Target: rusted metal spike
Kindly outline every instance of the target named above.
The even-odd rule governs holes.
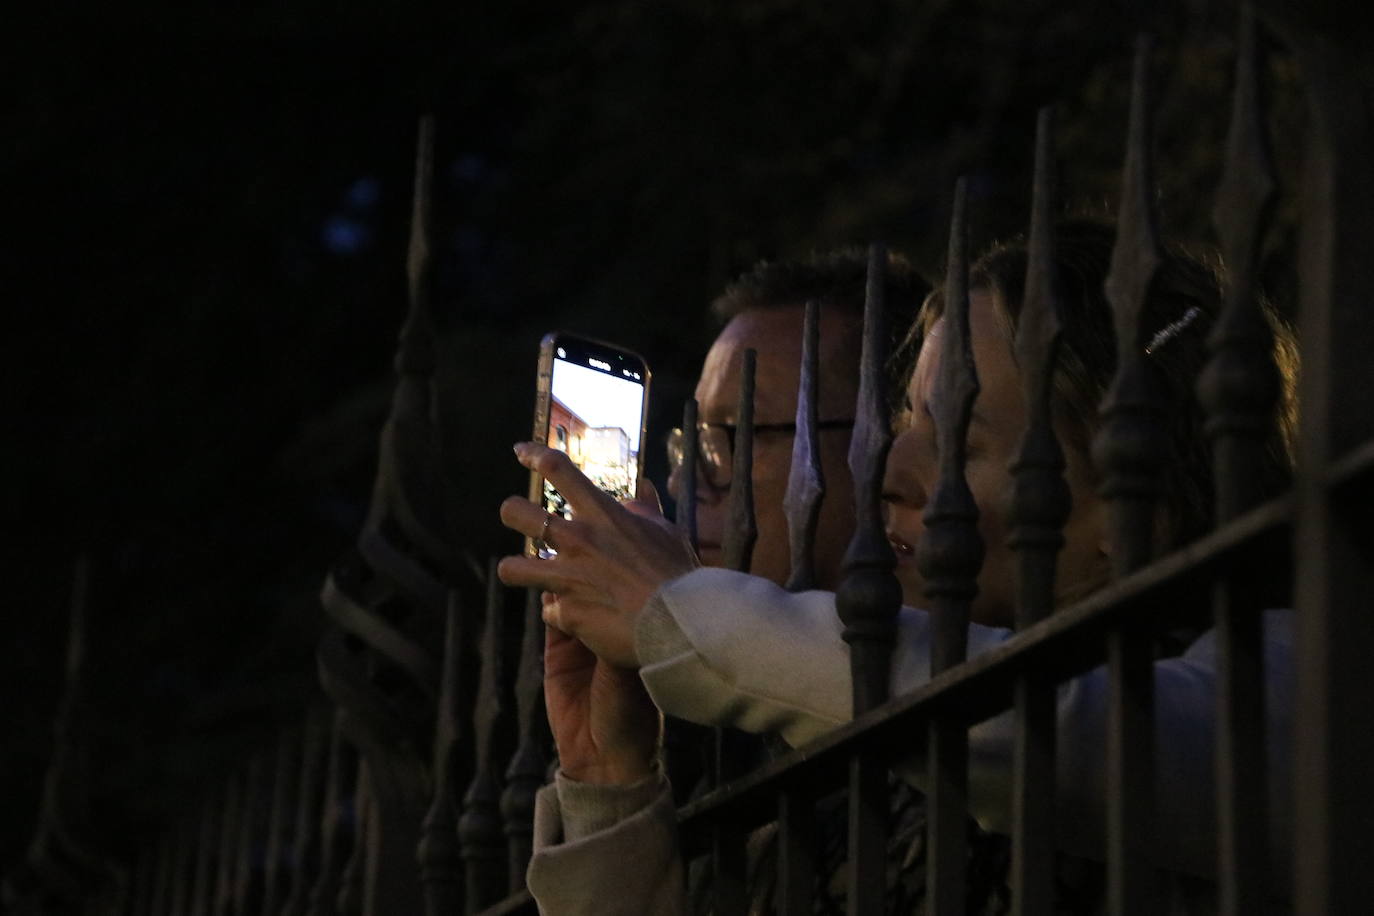
[[[1112,561],[1117,575],[1127,574],[1148,562],[1154,549],[1154,510],[1160,487],[1160,473],[1164,460],[1163,407],[1145,363],[1145,306],[1162,256],[1152,198],[1150,99],[1148,85],[1152,42],[1146,35],[1137,40],[1128,142],[1117,236],[1105,289],[1114,311],[1118,361],[1116,375],[1102,405],[1103,422],[1094,443],[1094,453],[1103,476],[1102,495],[1110,502]]]
[[[967,640],[968,609],[976,590],[976,580],[984,549],[977,527],[978,511],[964,477],[967,431],[979,385],[973,358],[969,319],[966,208],[966,185],[961,178],[956,187],[946,279],[946,303],[941,336],[926,341],[926,346],[940,345],[940,362],[933,388],[931,409],[939,456],[939,476],[923,515],[925,529],[916,550],[916,558],[926,582],[926,594],[935,629],[931,663],[932,674],[940,672],[965,660]]]
[[[754,432],[754,392],[757,352],[753,349],[746,349],[743,355],[740,392],[736,416],[736,431],[732,462],[732,480],[730,488],[726,527],[722,539],[722,553],[725,566],[730,569],[748,572],[757,535],[757,529],[754,506],[752,469]]]
[[[343,731],[343,711],[337,708],[333,715],[326,778],[320,818],[320,854],[317,875],[311,890],[308,911],[309,916],[334,916],[338,896],[340,837],[340,810],[345,789],[345,768],[347,764]]]
[[[431,225],[434,158],[434,116],[426,115],[419,121],[414,192],[407,269],[410,312],[400,338],[395,367],[398,374],[427,376],[434,373],[436,358],[430,312],[431,276]]]
[[[1143,35],[1137,43],[1123,192],[1116,243],[1105,289],[1115,314],[1118,362],[1116,375],[1102,406],[1103,422],[1094,442],[1094,453],[1104,480],[1102,495],[1108,500],[1112,562],[1117,576],[1129,573],[1148,563],[1153,553],[1155,509],[1166,440],[1162,402],[1145,359],[1143,315],[1161,255],[1152,203],[1149,79],[1151,41]],[[1123,627],[1108,635],[1109,698],[1107,753],[1108,801],[1108,904],[1113,916],[1154,913],[1149,847],[1153,826],[1153,704],[1152,643],[1150,634]]]
[[[788,525],[792,567],[785,587],[792,592],[815,588],[814,547],[816,530],[825,484],[819,449],[818,378],[819,307],[816,301],[808,301],[805,310],[802,355],[796,417],[796,427],[789,478],[784,504]]]
[[[1011,547],[1019,553],[1020,575],[1016,625],[1023,628],[1047,616],[1053,610],[1055,560],[1063,542],[1062,529],[1071,509],[1070,493],[1063,477],[1065,459],[1053,427],[1051,409],[1052,386],[1062,326],[1055,275],[1054,213],[1056,208],[1053,115],[1048,107],[1039,114],[1031,225],[1024,299],[1018,321],[1015,345],[1021,375],[1028,422],[1011,470],[1015,480]]]
[[[1210,357],[1198,383],[1198,396],[1208,415],[1206,430],[1213,448],[1217,522],[1231,520],[1263,498],[1268,433],[1281,382],[1272,358],[1273,335],[1256,298],[1260,252],[1277,192],[1264,124],[1255,15],[1249,4],[1242,7],[1236,66],[1236,81],[1225,171],[1213,214],[1229,276],[1223,308],[1208,338]],[[1218,660],[1217,797],[1220,913],[1230,916],[1262,911],[1267,897],[1267,785],[1264,734],[1262,636],[1256,608],[1266,606],[1245,577],[1235,575],[1217,584],[1214,599]]]
[[[693,549],[697,550],[698,538],[696,518],[699,452],[698,403],[695,398],[690,398],[684,404],[682,427],[683,438],[682,443],[683,454],[680,474],[680,487],[677,495],[676,525],[687,537]]]
[[[301,916],[306,908],[309,884],[307,871],[317,838],[318,810],[322,798],[321,767],[325,742],[325,723],[319,712],[311,711],[306,714],[302,735],[300,767],[297,786],[296,811],[290,855],[289,891],[280,912],[281,916]]]
[[[506,773],[506,788],[502,795],[501,806],[507,840],[509,891],[514,894],[524,888],[524,876],[532,854],[532,836],[535,795],[544,781],[551,743],[544,705],[543,682],[543,655],[545,634],[539,590],[532,589],[527,592],[521,655],[516,681],[516,702],[519,742]]]
[[[1121,206],[1118,215],[1117,238],[1106,282],[1106,291],[1114,309],[1119,350],[1141,351],[1144,344],[1142,314],[1161,256],[1153,198],[1154,186],[1151,150],[1152,118],[1149,79],[1153,42],[1148,35],[1137,38]]]
[[[465,795],[458,830],[462,858],[465,864],[466,911],[474,914],[501,897],[507,885],[505,873],[506,859],[499,808],[500,786],[495,756],[498,730],[505,714],[504,677],[504,592],[496,573],[496,557],[489,562],[486,616],[481,652],[482,664],[473,719],[475,743],[475,773]]]
[[[1051,409],[1052,383],[1062,324],[1055,278],[1054,219],[1056,203],[1053,113],[1048,107],[1039,113],[1027,273],[1015,344],[1028,418],[1027,427],[1011,469],[1014,476],[1012,547],[1020,555],[1016,625],[1021,629],[1047,616],[1053,610],[1055,561],[1063,542],[1062,528],[1070,510],[1070,495],[1063,476],[1064,457],[1053,428]],[[1014,746],[1012,895],[1014,916],[1045,916],[1053,912],[1055,755],[1054,685],[1026,676],[1017,683],[1015,697],[1017,732]]]
[[[435,737],[433,770],[434,790],[431,804],[424,821],[417,853],[424,892],[426,912],[430,916],[458,913],[462,907],[462,862],[458,845],[455,777],[461,730],[460,676],[461,654],[463,649],[462,616],[457,591],[450,591],[447,611],[445,643]]]
[[[856,716],[886,701],[890,686],[890,657],[895,638],[896,614],[901,605],[901,589],[892,571],[896,561],[885,532],[880,500],[883,471],[892,437],[883,370],[886,357],[887,331],[883,305],[886,250],[881,244],[870,246],[856,421],[848,456],[855,492],[856,529],[843,561],[844,576],[836,596],[837,611],[845,627],[843,637],[850,644],[854,711]]]
[[[1243,10],[1236,65],[1236,82],[1225,169],[1213,215],[1227,270],[1226,300],[1208,339],[1211,358],[1199,381],[1198,395],[1208,415],[1206,431],[1213,444],[1217,521],[1225,522],[1254,505],[1264,494],[1263,466],[1274,404],[1279,396],[1279,376],[1272,359],[1273,334],[1257,302],[1257,281],[1262,244],[1278,196],[1262,107],[1255,16],[1248,4]]]

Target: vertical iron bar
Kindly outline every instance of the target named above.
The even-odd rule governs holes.
[[[779,912],[781,916],[811,916],[814,906],[815,860],[816,832],[813,800],[808,794],[794,788],[784,788],[779,796],[778,815],[779,872],[777,880]]]
[[[495,758],[497,736],[504,714],[504,603],[505,593],[496,574],[496,557],[489,561],[486,617],[482,642],[480,679],[473,718],[476,755],[474,776],[465,795],[458,830],[465,870],[466,912],[473,914],[500,898],[507,885],[505,873],[506,855],[499,809],[500,786]]]
[[[677,495],[676,524],[685,534],[694,551],[698,545],[698,535],[696,522],[699,450],[698,403],[695,398],[689,398],[684,404],[682,427],[683,437],[682,443],[683,457],[680,475],[680,491]]]
[[[339,916],[362,916],[363,906],[365,877],[369,869],[370,841],[369,834],[373,817],[370,772],[364,755],[360,753],[358,757],[358,765],[353,804],[353,845],[349,859],[340,877],[338,894],[335,906]]]
[[[1280,382],[1271,356],[1273,337],[1256,297],[1259,260],[1277,189],[1268,147],[1260,87],[1256,20],[1251,6],[1242,7],[1232,118],[1228,137],[1226,167],[1213,215],[1229,275],[1223,308],[1208,339],[1210,359],[1199,381],[1198,395],[1207,412],[1207,433],[1212,444],[1217,523],[1229,521],[1257,503],[1263,493],[1267,441]],[[1259,599],[1243,574],[1231,573],[1215,585],[1214,608],[1218,650],[1217,796],[1220,913],[1234,916],[1262,911],[1267,894],[1267,787],[1264,730],[1262,643]]]
[[[892,436],[883,369],[888,336],[883,303],[887,250],[879,243],[869,248],[860,379],[855,426],[848,456],[855,492],[856,529],[843,561],[844,575],[836,596],[837,611],[844,626],[843,637],[850,646],[853,713],[858,716],[887,700],[890,689],[891,652],[895,643],[896,619],[901,603],[901,588],[893,573],[895,558],[885,533],[880,501],[883,471]],[[885,761],[857,753],[849,763],[849,849],[850,871],[848,911],[853,916],[882,913],[884,898],[888,805]]]
[[[1113,568],[1119,577],[1146,565],[1154,550],[1156,500],[1159,494],[1165,436],[1162,400],[1145,359],[1144,310],[1161,256],[1153,206],[1149,74],[1152,42],[1142,35],[1136,47],[1127,150],[1116,242],[1105,289],[1114,310],[1118,360],[1116,375],[1102,405],[1103,422],[1094,443],[1094,453],[1104,479],[1102,494],[1108,500]],[[1154,913],[1150,852],[1153,841],[1153,695],[1152,640],[1148,633],[1124,626],[1107,636],[1110,692],[1108,724],[1108,892],[1110,911],[1114,916]]]
[[[725,532],[722,539],[723,562],[726,568],[748,573],[757,536],[752,473],[754,430],[754,396],[757,353],[753,348],[744,350],[741,371],[741,386],[736,415],[736,439],[733,449],[733,463]]]
[[[264,759],[261,754],[256,754],[250,761],[247,773],[238,831],[233,893],[233,911],[236,916],[249,916],[254,912],[252,898],[255,857],[256,830],[261,799]]]
[[[961,663],[966,657],[969,611],[984,550],[977,527],[978,511],[965,479],[967,429],[979,387],[972,351],[968,289],[966,185],[962,178],[956,185],[945,285],[945,308],[938,367],[930,404],[939,455],[939,476],[923,515],[924,531],[916,549],[916,559],[926,583],[926,595],[934,629],[930,669],[933,676]],[[964,912],[967,845],[967,723],[936,714],[929,723],[927,813],[928,829],[927,896],[933,912],[958,916]]]
[[[786,587],[792,592],[815,588],[814,555],[815,533],[825,486],[820,459],[818,422],[818,399],[819,305],[810,300],[805,307],[802,354],[793,453],[784,506],[788,520],[791,567]],[[782,916],[811,916],[814,904],[815,835],[813,802],[810,796],[794,788],[784,788],[779,797],[778,820],[779,842],[778,874],[779,904]]]
[[[1326,475],[1335,459],[1374,436],[1374,365],[1368,350],[1374,335],[1374,311],[1368,306],[1374,286],[1374,257],[1370,257],[1370,216],[1374,211],[1374,178],[1369,155],[1374,146],[1374,120],[1369,105],[1366,35],[1349,16],[1332,16],[1298,37],[1299,62],[1308,88],[1309,123],[1301,209],[1299,337],[1302,343],[1300,445],[1295,544],[1297,694],[1294,719],[1296,902],[1300,914],[1362,912],[1374,897],[1374,869],[1369,866],[1368,833],[1374,814],[1370,775],[1374,770],[1374,703],[1369,702],[1369,654],[1374,642],[1374,615],[1370,615],[1369,596],[1374,593],[1374,557],[1367,486],[1353,493],[1333,491]],[[1323,15],[1310,6],[1292,7],[1293,15]]]
[[[742,353],[740,389],[735,418],[736,430],[725,529],[721,540],[724,567],[748,573],[757,536],[753,483],[754,408],[757,352],[751,348]],[[713,829],[711,847],[712,877],[712,897],[715,912],[724,916],[744,913],[747,908],[747,866],[744,837],[738,827],[719,822]],[[737,734],[717,727],[714,731],[714,764],[712,768],[712,784],[719,785],[738,775],[736,761],[743,743]]]
[[[1052,424],[1051,402],[1054,372],[1062,327],[1056,280],[1054,229],[1056,203],[1053,113],[1048,107],[1039,112],[1027,273],[1015,344],[1027,412],[1027,426],[1011,469],[1014,475],[1013,526],[1009,544],[1019,555],[1016,624],[1019,630],[1046,618],[1054,609],[1056,556],[1064,543],[1062,529],[1071,509],[1071,497],[1063,475],[1065,461]],[[1011,881],[1014,916],[1049,916],[1053,911],[1055,851],[1055,685],[1029,673],[1017,679],[1015,690],[1016,730],[1013,779],[1013,855]]]
[[[290,883],[287,898],[280,911],[281,916],[303,916],[307,903],[308,889],[310,885],[308,870],[311,854],[317,839],[315,828],[318,822],[318,807],[322,802],[322,788],[320,778],[325,726],[323,718],[318,711],[308,711],[304,725],[293,841],[290,856]]]
[[[164,831],[157,841],[157,847],[155,855],[154,884],[149,911],[152,916],[166,916],[171,896],[172,868],[172,838],[169,831]]]
[[[334,916],[337,904],[340,862],[340,817],[344,791],[346,759],[342,709],[336,709],[333,714],[326,780],[321,808],[320,831],[321,840],[318,871],[311,891],[308,909],[309,916]]]
[[[703,743],[711,732],[705,727],[669,716],[664,721],[664,755],[668,776],[675,786],[685,789],[698,785],[703,779],[710,780],[712,775],[709,771],[714,764],[714,753],[702,753]],[[697,495],[699,483],[700,430],[698,423],[698,402],[691,398],[684,401],[682,427],[682,460],[679,472],[675,522],[694,550],[698,548],[697,509]]]
[[[184,818],[175,826],[174,833],[176,846],[174,857],[170,912],[179,916],[188,912],[192,892],[193,866],[191,854],[194,847],[195,830],[190,818]]]
[[[215,885],[211,911],[215,916],[229,916],[232,912],[234,867],[237,860],[236,856],[239,821],[242,816],[243,800],[241,792],[241,776],[235,773],[227,781],[224,794],[224,808],[219,837]]]
[[[447,916],[458,913],[462,906],[462,861],[458,847],[457,806],[455,797],[456,757],[461,746],[462,729],[461,674],[461,655],[463,648],[462,618],[457,591],[450,591],[448,597],[446,631],[435,737],[433,770],[434,788],[431,805],[423,823],[418,853],[427,916]]]
[[[545,637],[540,592],[533,588],[527,592],[521,654],[516,681],[516,702],[519,743],[506,772],[506,788],[500,801],[508,850],[508,891],[516,893],[525,888],[525,875],[532,853],[533,814],[537,791],[544,784],[551,742],[543,695],[543,654]]]
[[[139,851],[134,883],[127,910],[128,916],[150,916],[156,880],[156,849],[151,846],[144,846]]]
[[[217,833],[216,826],[217,817],[223,817],[222,800],[212,795],[201,807],[199,819],[199,827],[196,845],[196,860],[191,901],[189,911],[193,916],[209,916],[209,909],[211,898],[211,877],[214,859],[214,845]]]
[[[293,759],[292,746],[296,737],[294,730],[282,729],[278,741],[265,858],[265,868],[262,913],[275,916],[280,905],[281,864],[287,826],[287,812],[290,806],[290,784]]]

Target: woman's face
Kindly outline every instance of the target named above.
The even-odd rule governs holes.
[[[980,386],[968,432],[966,480],[979,510],[979,527],[986,553],[972,607],[972,620],[989,625],[1011,626],[1014,619],[1017,558],[1009,546],[1012,481],[1009,466],[1015,457],[1027,421],[1020,380],[1005,322],[1000,317],[992,293],[977,288],[970,295],[970,325],[973,353]],[[945,325],[941,317],[928,332],[907,390],[907,401],[887,463],[884,485],[888,535],[897,555],[897,573],[907,605],[925,607],[924,583],[915,563],[915,547],[923,531],[922,512],[938,477],[936,438],[931,414],[939,408],[933,400]],[[1065,476],[1073,502],[1064,531],[1065,543],[1057,561],[1056,593],[1061,602],[1082,596],[1106,581],[1109,565],[1105,553],[1105,505],[1096,493],[1087,457],[1070,445],[1061,428],[1059,437],[1065,452]]]

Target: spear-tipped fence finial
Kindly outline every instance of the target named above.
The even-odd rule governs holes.
[[[409,315],[401,333],[395,368],[399,375],[429,375],[434,371],[436,360],[434,345],[431,309],[432,276],[431,237],[434,158],[434,117],[426,114],[419,122],[411,226],[407,262]]]
[[[860,366],[860,383],[848,460],[855,492],[856,529],[843,561],[844,576],[836,596],[837,609],[844,626],[843,638],[850,644],[854,713],[859,715],[887,700],[890,687],[891,652],[895,639],[896,614],[901,604],[901,589],[893,573],[895,557],[885,532],[880,499],[884,468],[892,436],[883,367],[886,361],[888,338],[884,303],[887,256],[885,245],[870,245]]]
[[[939,364],[931,393],[931,409],[939,457],[939,476],[923,513],[924,531],[916,547],[916,559],[924,579],[935,631],[932,646],[931,672],[938,673],[965,660],[969,606],[977,590],[976,580],[985,549],[977,528],[978,510],[965,479],[967,432],[979,386],[973,355],[969,308],[966,200],[966,181],[961,178],[956,185],[945,285],[945,307],[942,333],[924,346],[939,345]]]
[[[757,351],[751,348],[744,350],[741,368],[739,401],[737,406],[735,442],[733,447],[731,481],[729,491],[726,525],[722,541],[722,554],[725,567],[748,573],[758,532],[755,514],[753,480],[754,405]]]
[[[791,591],[803,591],[816,586],[814,555],[815,538],[822,500],[825,493],[825,480],[820,458],[818,402],[819,304],[812,299],[806,303],[803,326],[802,355],[796,417],[796,426],[789,477],[784,504],[788,525],[791,563],[786,588]]]

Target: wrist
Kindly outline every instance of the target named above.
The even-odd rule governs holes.
[[[560,763],[561,772],[569,779],[581,783],[606,786],[626,786],[641,782],[658,771],[655,751],[625,754],[607,755],[595,761],[578,764]]]

